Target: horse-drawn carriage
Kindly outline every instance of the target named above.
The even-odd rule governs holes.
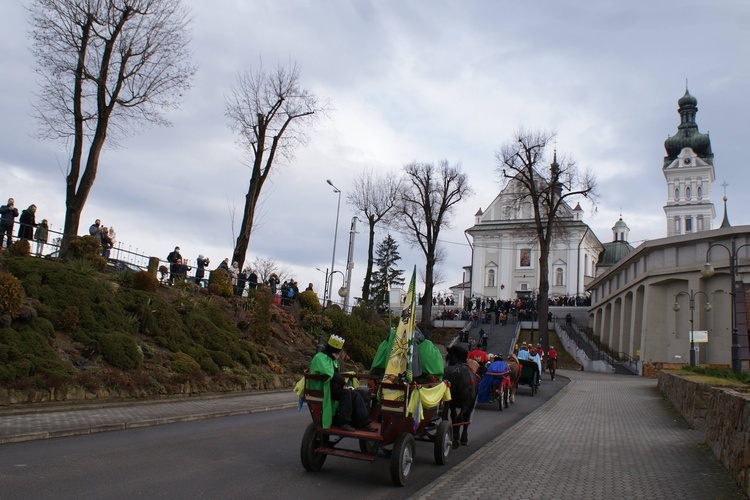
[[[519,360],[521,367],[521,373],[518,380],[518,385],[527,385],[531,387],[531,392],[533,397],[537,393],[540,379],[539,366],[534,360]]]
[[[329,455],[357,459],[371,462],[382,456],[390,456],[390,475],[394,484],[401,486],[406,484],[410,476],[415,453],[415,440],[428,441],[434,443],[434,459],[437,464],[442,465],[448,462],[452,444],[452,427],[450,421],[440,418],[442,403],[430,404],[442,400],[449,388],[445,382],[421,385],[380,381],[379,377],[367,374],[350,375],[350,379],[356,379],[360,385],[368,388],[371,396],[370,409],[371,426],[376,430],[372,432],[361,430],[349,432],[334,426],[325,429],[322,424],[324,391],[311,388],[311,381],[326,382],[326,375],[314,375],[307,373],[305,377],[304,399],[307,403],[313,420],[306,428],[301,445],[301,461],[307,471],[319,471]],[[359,450],[345,447],[341,444],[358,440]]]
[[[508,369],[507,371],[498,373],[496,372],[486,372],[483,376],[479,386],[478,402],[485,403],[497,404],[500,411],[504,408],[509,408],[512,384],[510,376],[511,372]]]

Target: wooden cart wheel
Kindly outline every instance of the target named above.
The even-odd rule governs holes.
[[[451,450],[452,450],[452,441],[453,429],[450,421],[444,419],[437,427],[434,444],[434,456],[436,464],[440,465],[444,465],[448,463]]]
[[[322,439],[315,423],[310,423],[304,433],[301,445],[301,460],[305,469],[309,471],[319,471],[322,467],[328,455],[317,453],[314,451],[320,446]]]
[[[398,486],[405,486],[411,474],[415,448],[415,442],[413,436],[408,433],[400,433],[394,444],[390,465],[391,478],[394,484]]]
[[[534,372],[531,383],[532,391],[532,396],[536,395],[538,388],[539,377],[538,372]]]

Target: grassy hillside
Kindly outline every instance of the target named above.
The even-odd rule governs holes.
[[[325,340],[332,331],[344,335],[350,362],[369,365],[379,343],[387,336],[387,327],[378,317],[358,308],[348,316],[334,306],[322,313],[315,293],[306,291],[292,307],[275,306],[269,290],[261,289],[246,297],[221,297],[222,288],[210,287],[213,294],[190,283],[172,287],[160,286],[151,292],[142,290],[144,277],[130,272],[106,273],[98,272],[89,260],[81,259],[64,264],[25,256],[13,257],[5,250],[0,255],[0,405],[38,401],[107,398],[157,397],[169,395],[289,387],[298,379],[314,352],[320,334]]]

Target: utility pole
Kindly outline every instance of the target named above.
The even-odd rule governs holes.
[[[349,246],[347,265],[346,284],[346,288],[347,292],[344,298],[343,308],[345,312],[347,311],[351,292],[351,277],[354,264],[354,245],[355,241],[357,217],[353,217],[351,223]]]

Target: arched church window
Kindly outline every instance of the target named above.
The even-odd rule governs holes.
[[[494,287],[495,285],[495,269],[491,269],[487,271],[487,287]]]
[[[685,191],[685,196],[686,200],[690,200],[691,198],[691,188],[688,186]]]
[[[555,286],[563,286],[563,270],[561,267],[557,267],[555,273]]]
[[[679,200],[680,193],[679,191],[679,187],[677,187],[676,189],[675,187],[674,198],[676,201]]]
[[[698,199],[702,199],[702,188],[703,187],[699,186],[697,188],[697,197]]]

